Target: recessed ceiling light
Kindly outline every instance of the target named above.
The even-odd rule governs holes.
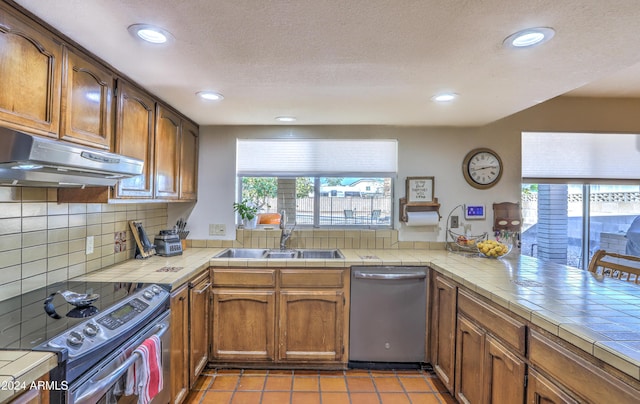
[[[437,94],[430,98],[433,100],[431,101],[443,103],[444,102],[450,102],[454,100],[458,97],[457,93],[446,92],[448,93],[441,93]]]
[[[173,36],[169,32],[162,28],[147,24],[135,24],[128,27],[128,31],[135,37],[143,40],[146,42],[154,44],[164,44],[172,40]]]
[[[196,93],[199,97],[205,100],[210,101],[219,101],[225,98],[224,97],[223,95],[219,93],[211,91],[201,91]]]
[[[555,35],[555,31],[551,28],[547,27],[536,27],[519,31],[507,37],[503,42],[505,46],[515,48],[526,48],[539,45],[550,40]]]
[[[286,123],[294,122],[297,120],[296,117],[290,116],[278,116],[280,117],[276,117],[275,119],[280,122],[288,122]]]

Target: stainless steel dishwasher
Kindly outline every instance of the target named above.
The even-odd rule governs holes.
[[[425,361],[426,315],[428,268],[424,267],[392,266],[377,267],[362,266],[351,268],[351,297],[350,320],[349,367],[371,367],[375,368],[400,367],[417,367]]]

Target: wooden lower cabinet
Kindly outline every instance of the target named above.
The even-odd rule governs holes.
[[[210,286],[211,286],[209,272],[206,271],[189,283],[189,339],[190,343],[189,356],[190,387],[193,387],[198,377],[208,363],[209,343],[210,339],[209,330],[209,311],[211,299]]]
[[[279,336],[278,359],[284,361],[290,360],[297,361],[341,361],[343,353],[343,345],[342,341],[344,318],[344,294],[341,290],[333,291],[286,290],[280,292],[279,309]]]
[[[455,352],[456,348],[456,310],[457,288],[454,283],[447,280],[441,276],[437,275],[433,279],[431,291],[431,336],[430,340],[431,344],[431,359],[433,368],[435,372],[450,393],[454,393]]]
[[[346,302],[344,287],[345,270],[339,269],[332,270],[312,269],[214,269],[212,271],[213,292],[212,331],[212,348],[210,360],[219,363],[245,363],[249,362],[268,365],[290,363],[321,363],[325,364],[340,363],[344,360],[344,327]]]
[[[505,345],[491,336],[482,328],[463,316],[459,315],[457,326],[457,348],[456,353],[455,396],[460,403],[478,403],[509,404],[524,403],[525,395],[525,378],[526,366],[525,361],[507,349]]]
[[[181,403],[185,398],[189,391],[189,357],[188,353],[189,329],[189,292],[188,285],[184,285],[172,293],[170,302],[171,314],[171,319],[170,382],[172,403]]]
[[[640,389],[624,382],[620,376],[615,376],[604,370],[604,366],[596,361],[591,357],[583,353],[579,354],[535,331],[531,331],[529,339],[529,359],[532,367],[543,372],[551,378],[557,386],[562,386],[574,396],[579,398],[577,402],[629,404],[639,402]]]
[[[275,290],[268,290],[214,289],[213,293],[212,330],[212,359],[220,361],[240,362],[255,361],[273,361],[275,357]]]
[[[457,325],[455,379],[455,396],[458,401],[462,403],[482,403],[484,394],[483,390],[484,384],[484,360],[485,336],[482,329],[463,317],[459,315]]]
[[[39,388],[37,389],[29,389],[12,400],[10,404],[50,404],[50,394],[48,389],[44,388]],[[49,376],[50,375],[46,374],[34,382],[35,383],[42,381],[46,382],[49,381]]]
[[[527,389],[527,404],[577,404],[578,402],[550,381],[531,368],[529,371]]]
[[[512,352],[496,339],[487,335],[485,349],[484,378],[485,396],[483,402],[497,404],[506,404],[523,403],[525,396],[525,377],[526,367],[525,362]]]

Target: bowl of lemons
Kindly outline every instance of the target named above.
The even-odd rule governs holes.
[[[476,244],[479,253],[482,257],[491,258],[499,258],[507,255],[511,250],[511,246],[494,240],[486,240]]]

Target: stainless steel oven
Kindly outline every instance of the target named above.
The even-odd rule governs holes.
[[[170,402],[169,358],[170,318],[169,303],[170,297],[169,288],[161,285],[135,283],[65,281],[0,301],[0,349],[36,350],[55,352],[59,364],[48,375],[54,388],[49,391],[52,403],[61,404],[88,403],[124,403],[130,400],[137,403],[137,397],[118,395],[118,389],[129,366],[136,357],[131,354],[145,339],[155,334],[160,337],[162,353],[161,363],[165,381],[163,390],[154,398],[153,404]]]
[[[127,373],[139,355],[133,352],[145,340],[153,335],[157,335],[161,342],[161,352],[164,387],[153,399],[152,403],[169,403],[171,399],[170,394],[170,312],[166,312],[152,323],[135,335],[120,348],[115,351],[91,369],[69,387],[70,403],[108,404],[117,403],[138,403],[138,397],[134,395],[128,396],[124,395]]]

